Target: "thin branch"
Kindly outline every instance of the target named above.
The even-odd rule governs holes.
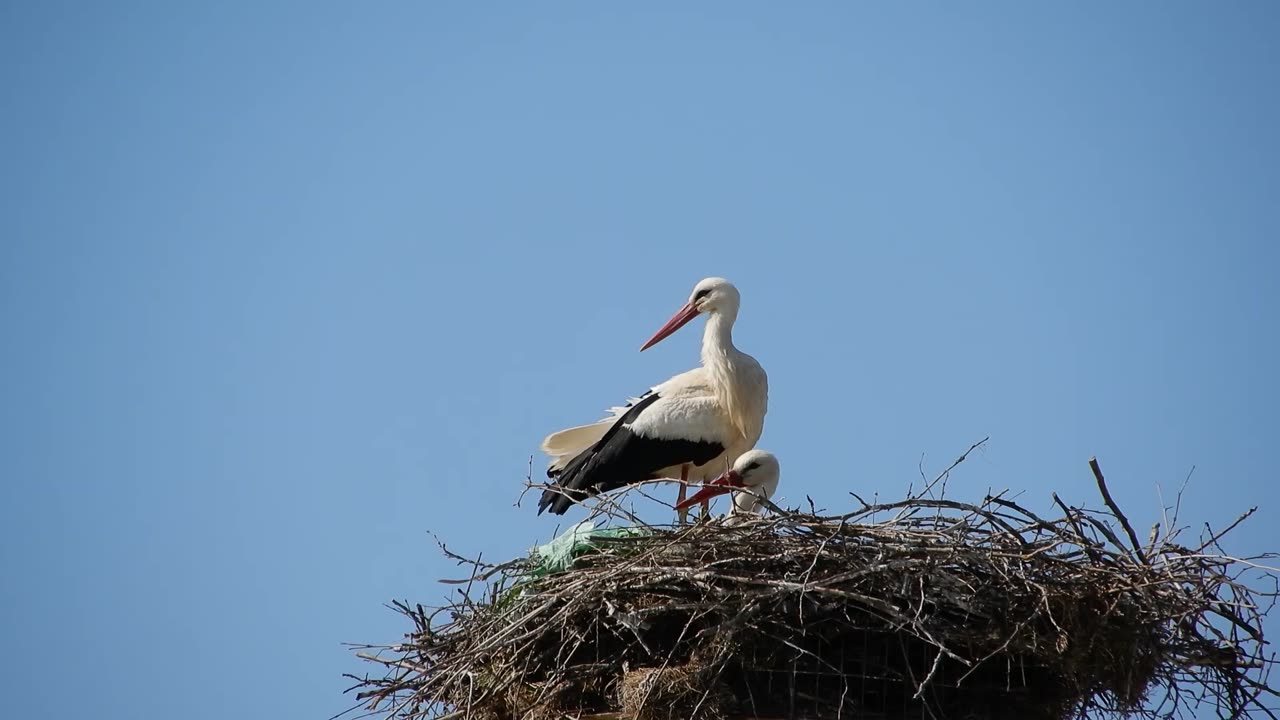
[[[1112,498],[1106,484],[1105,480],[1096,458],[1092,456],[1089,460],[1089,465],[1097,482],[1098,487],[1107,506],[1122,525],[1130,540],[1132,551],[1143,564],[1150,564],[1143,551],[1137,535],[1126,517]]]

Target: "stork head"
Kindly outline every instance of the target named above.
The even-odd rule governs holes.
[[[641,352],[673,334],[696,316],[703,313],[719,314],[727,316],[731,321],[736,318],[740,302],[740,294],[736,287],[726,279],[713,277],[702,280],[696,284],[687,303],[641,347]]]
[[[776,456],[769,452],[757,449],[749,451],[738,457],[732,468],[691,497],[676,506],[676,510],[683,510],[720,495],[734,491],[732,514],[757,513],[764,507],[764,501],[770,500],[776,492],[780,478],[780,466]]]

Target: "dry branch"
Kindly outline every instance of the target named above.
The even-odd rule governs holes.
[[[395,603],[415,625],[403,642],[360,654],[386,674],[356,678],[360,704],[397,720],[603,718],[961,718],[1178,717],[1208,706],[1223,717],[1274,717],[1268,673],[1275,659],[1264,651],[1263,619],[1275,597],[1275,575],[1252,560],[1208,553],[1236,523],[1195,550],[1176,544],[1176,527],[1143,547],[1108,491],[1096,461],[1090,461],[1108,513],[1068,506],[1054,495],[1061,517],[1045,519],[1001,496],[973,504],[918,496],[834,516],[787,513],[742,526],[650,527],[646,536],[600,542],[564,572],[544,574],[533,557],[496,565],[474,564],[468,588],[452,606],[434,609]],[[1131,544],[1125,547],[1107,525],[1123,526]]]

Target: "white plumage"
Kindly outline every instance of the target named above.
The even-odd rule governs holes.
[[[734,493],[730,516],[752,516],[760,514],[766,506],[766,501],[771,501],[776,493],[780,480],[780,465],[775,455],[766,451],[754,449],[739,457],[734,465],[734,470],[739,474],[743,487]]]
[[[717,521],[723,524],[736,525],[756,519],[776,493],[780,478],[780,465],[775,455],[761,449],[752,449],[739,456],[731,469],[708,484],[692,497],[677,505],[677,510],[708,502],[711,498],[730,492],[734,494],[729,512]]]
[[[708,316],[701,350],[702,366],[671,378],[625,406],[611,408],[608,416],[597,422],[556,432],[545,439],[541,447],[551,458],[547,475],[557,479],[560,489],[547,490],[539,507],[560,513],[585,496],[653,478],[677,478],[706,481],[719,475],[741,454],[754,446],[762,432],[767,406],[767,377],[761,365],[733,345],[732,330],[740,304],[740,295],[734,285],[721,278],[707,278],[696,285],[688,303],[640,349],[645,350],[670,335],[700,313]]]

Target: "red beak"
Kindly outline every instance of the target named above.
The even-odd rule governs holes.
[[[735,489],[741,489],[745,486],[740,475],[736,471],[730,470],[706,485],[697,493],[675,506],[675,510],[683,510],[715,497],[728,493]]]
[[[693,305],[687,303],[640,348],[641,353],[677,331],[695,317],[700,312]]]

